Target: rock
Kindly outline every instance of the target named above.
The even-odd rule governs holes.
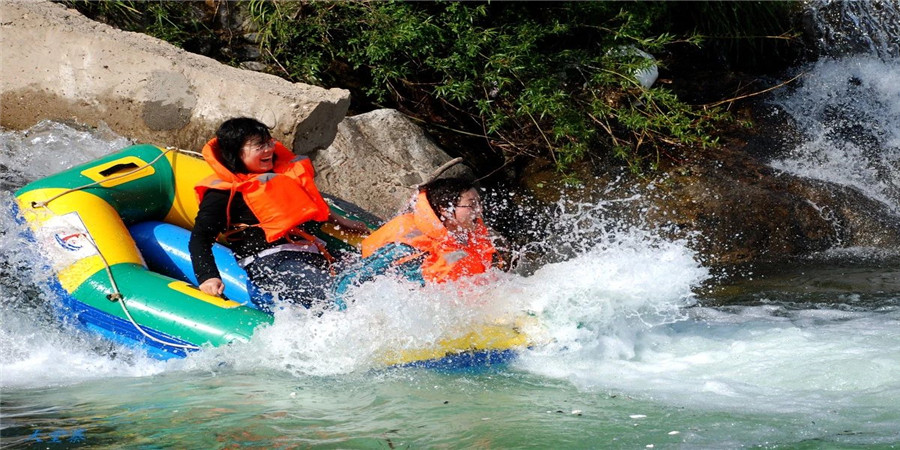
[[[707,155],[680,169],[681,173],[671,172],[648,199],[652,204],[645,215],[649,222],[661,226],[673,225],[679,237],[690,239],[706,261],[715,264],[730,264],[767,261],[779,261],[837,248],[860,247],[895,248],[900,244],[900,223],[887,207],[853,189],[775,171],[762,160],[750,155],[746,148],[732,143],[732,148],[723,147],[716,150],[717,161]]]
[[[452,159],[427,136],[422,129],[396,110],[382,109],[347,118],[339,124],[336,138],[331,146],[314,154],[312,158],[317,171],[316,182],[320,189],[354,203],[383,218],[390,218],[406,206],[414,192],[414,186],[427,180],[435,169]],[[457,165],[446,171],[443,176],[473,177],[471,170],[462,165]]]
[[[721,146],[696,154],[693,158],[646,179],[620,178],[613,173],[593,178],[583,176],[584,185],[577,189],[563,189],[551,182],[553,165],[535,163],[524,172],[523,184],[547,208],[561,200],[572,205],[610,202],[603,213],[615,221],[658,230],[667,237],[686,240],[704,263],[713,266],[728,266],[737,264],[786,261],[833,249],[861,247],[892,249],[900,248],[900,220],[888,206],[852,188],[805,178],[777,171],[767,164],[767,152],[755,147],[773,145],[771,139],[749,144],[733,137],[724,139]],[[541,251],[531,256],[523,271],[573,256],[560,251],[563,245],[556,245],[553,251]],[[618,201],[630,198],[635,201]]]
[[[260,72],[264,72],[270,67],[264,63],[256,61],[244,61],[239,64],[239,67],[245,70]]]
[[[143,142],[199,150],[223,120],[237,116],[252,116],[273,127],[273,135],[299,153],[329,146],[349,106],[349,92],[341,89],[326,89],[287,81],[276,76],[229,67],[209,58],[187,52],[149,36],[123,31],[92,21],[60,4],[40,0],[0,2],[0,48],[0,125],[12,129],[25,129],[44,119],[63,121],[73,120],[91,126],[105,123],[115,132]]]

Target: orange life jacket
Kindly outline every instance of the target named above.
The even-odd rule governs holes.
[[[424,256],[422,271],[424,279],[429,282],[443,282],[486,272],[491,267],[493,256],[496,251],[489,237],[487,229],[480,219],[474,232],[467,243],[462,244],[446,229],[430,206],[424,192],[418,192],[413,212],[398,216],[391,220],[362,241],[362,256],[367,257],[383,246],[392,243],[403,243],[420,251],[413,257]]]
[[[205,160],[212,168],[215,174],[204,179],[194,187],[200,201],[209,188],[241,193],[248,206],[259,221],[268,242],[276,241],[296,226],[311,220],[320,221],[328,220],[330,210],[318,190],[314,182],[314,169],[308,157],[295,155],[279,142],[275,143],[275,165],[272,172],[257,174],[232,173],[221,162],[217,139],[213,138],[204,147],[202,153]]]

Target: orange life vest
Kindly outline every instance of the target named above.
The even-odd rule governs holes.
[[[367,257],[383,246],[392,243],[401,243],[416,248],[420,253],[414,257],[424,256],[422,271],[425,280],[431,282],[443,282],[486,272],[491,267],[493,256],[496,251],[489,237],[487,229],[480,220],[475,230],[466,244],[460,244],[444,226],[430,206],[424,192],[419,192],[415,202],[414,211],[394,218],[362,241],[362,256]]]
[[[308,157],[295,155],[279,142],[275,143],[275,165],[272,173],[250,174],[232,173],[221,162],[217,139],[213,138],[203,147],[202,155],[215,173],[196,184],[195,189],[200,201],[209,188],[241,193],[249,208],[258,219],[268,242],[276,241],[296,226],[311,220],[320,221],[328,220],[330,210],[318,190],[314,182],[314,169]]]

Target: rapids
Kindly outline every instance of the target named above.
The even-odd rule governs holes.
[[[500,273],[491,285],[415,290],[392,280],[381,280],[355,292],[356,302],[347,312],[317,318],[298,310],[279,310],[274,326],[259,331],[249,343],[198,352],[185,359],[162,362],[104,341],[54,318],[52,293],[45,286],[52,275],[12,214],[14,187],[129,144],[127,140],[103,131],[86,131],[55,123],[43,123],[26,132],[3,132],[3,218],[0,348],[3,446],[26,447],[57,441],[92,446],[222,447],[237,443],[267,446],[499,446],[690,446],[793,445],[809,441],[843,445],[897,444],[900,416],[900,271],[896,254],[865,249],[835,251],[804,263],[757,269],[755,273],[731,278],[713,275],[684,242],[668,242],[643,229],[608,225],[603,204],[570,208],[572,239],[582,239],[588,226],[602,230],[600,242],[572,246],[587,249],[571,259],[541,267],[528,276]],[[546,343],[524,352],[512,365],[473,373],[447,373],[408,369],[381,370],[371,356],[380,349],[424,339],[475,314],[500,316],[513,309],[527,309],[541,319],[542,327],[532,331]]]

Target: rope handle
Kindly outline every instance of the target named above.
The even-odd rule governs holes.
[[[172,147],[168,147],[152,160],[150,162],[131,170],[112,177],[107,178],[80,186],[74,188],[70,188],[42,202],[32,201],[31,206],[34,210],[40,207],[45,207],[51,202],[69,193],[86,189],[100,184],[104,182],[117,180],[131,175],[153,165],[161,158],[168,153],[174,151],[187,154],[197,155],[197,152],[182,150]]]
[[[143,327],[136,322],[127,307],[125,297],[120,290],[116,282],[108,262],[99,249],[90,233],[81,233],[81,236],[85,237],[91,245],[96,251],[104,266],[106,272],[110,281],[111,289],[114,291],[106,296],[109,301],[118,303],[126,316],[135,329],[148,339],[166,346],[190,350],[199,350],[200,347],[189,344],[180,344],[163,340],[155,337],[146,332]]]
[[[337,276],[335,264],[336,260],[333,255],[329,252],[327,248],[319,239],[298,227],[294,227],[286,236],[289,241],[294,242],[294,240],[290,234],[295,233],[303,239],[312,243],[319,251],[323,256],[328,264],[330,274],[332,277]]]

